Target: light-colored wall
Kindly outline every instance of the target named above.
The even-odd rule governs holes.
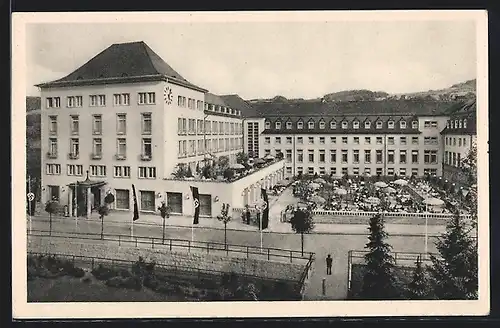
[[[476,135],[454,134],[447,134],[443,136],[442,142],[444,145],[444,151],[443,155],[446,153],[447,152],[453,153],[460,154],[461,159],[466,158],[469,154],[471,147],[471,145],[476,143]],[[442,161],[449,165],[452,165],[452,163],[448,163],[443,156]],[[450,143],[446,144],[446,139],[447,137]],[[459,139],[462,139],[462,144],[459,143]],[[456,140],[456,144],[453,143],[454,140]],[[465,139],[465,145],[463,142]]]
[[[249,118],[245,119],[244,118],[243,127],[244,132],[243,135],[243,146],[245,153],[249,154],[250,150],[249,143],[250,140],[248,134],[248,123],[258,123],[258,138],[257,143],[259,146],[259,153],[257,157],[263,157],[263,152],[261,146],[261,135],[265,128],[264,121],[265,123],[265,118]],[[253,144],[254,140],[252,140]]]

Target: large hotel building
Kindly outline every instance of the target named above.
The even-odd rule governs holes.
[[[269,188],[284,178],[304,174],[332,175],[338,177],[346,175],[415,176],[453,174],[453,169],[468,152],[475,130],[475,110],[452,103],[428,100],[393,100],[338,102],[329,103],[321,101],[248,103],[236,95],[217,96],[187,81],[143,42],[111,45],[75,71],[59,80],[40,84],[42,103],[42,202],[55,198],[68,207],[70,215],[89,215],[91,208],[100,205],[108,192],[115,195],[114,209],[130,211],[132,207],[132,183],[137,188],[140,211],[155,212],[162,201],[166,201],[174,214],[192,214],[193,206],[189,198],[191,184],[199,187],[201,216],[216,217],[222,203],[229,203],[234,209],[255,203],[260,197],[260,188]],[[245,151],[252,158],[261,158],[270,155],[284,158],[231,182],[177,179],[172,176],[181,162],[193,171],[220,156],[228,156],[230,163],[235,163],[237,153]],[[86,212],[77,214],[76,204]],[[459,109],[450,114],[450,107]]]

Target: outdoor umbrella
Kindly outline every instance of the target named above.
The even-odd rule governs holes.
[[[423,201],[424,204],[432,206],[439,206],[444,204],[444,201],[440,199],[431,197],[432,198],[428,198]]]
[[[324,184],[327,182],[322,178],[318,178],[314,180],[314,182],[322,184]]]
[[[393,193],[397,191],[395,189],[391,187],[388,187],[383,190],[387,193]]]
[[[231,164],[229,167],[232,169],[238,170],[245,169],[245,166],[241,164],[237,163],[233,163],[235,164]]]
[[[382,188],[386,188],[388,186],[385,182],[379,181],[374,184],[377,187]]]
[[[407,181],[403,179],[399,179],[395,181],[394,182],[395,185],[403,186],[408,184],[408,181]]]
[[[254,163],[257,164],[261,164],[265,163],[265,160],[260,158],[256,158],[258,159],[255,159]]]
[[[317,189],[321,187],[321,185],[317,183],[313,183],[309,184],[310,187],[314,189]]]
[[[316,195],[315,195],[311,197],[311,201],[315,202],[316,203],[325,203],[326,201],[323,197]]]
[[[334,190],[335,194],[340,195],[345,195],[347,194],[347,190],[340,188],[338,188]]]
[[[264,159],[267,160],[274,160],[275,158],[275,157],[269,154],[265,156]]]
[[[376,204],[380,203],[380,199],[376,197],[371,197],[367,198],[366,202],[372,204]]]

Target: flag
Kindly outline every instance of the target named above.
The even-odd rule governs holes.
[[[196,187],[190,186],[192,192],[193,202],[195,212],[194,213],[194,217],[193,224],[198,224],[199,222],[199,214],[200,210],[199,206],[200,204],[199,199],[199,195],[198,188]]]
[[[261,218],[262,222],[262,229],[264,229],[268,228],[269,214],[269,203],[267,193],[265,189],[263,188],[261,188],[261,194],[264,204],[264,206],[262,216]]]
[[[137,201],[136,192],[134,184],[132,184],[133,193],[134,209],[133,221],[135,221],[139,219],[139,214]]]

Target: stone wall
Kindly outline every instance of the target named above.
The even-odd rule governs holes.
[[[86,243],[78,240],[64,240],[50,239],[46,237],[33,237],[28,243],[28,251],[34,252],[97,257],[119,259],[131,261],[136,261],[140,255],[147,261],[154,260],[160,264],[170,266],[187,267],[195,269],[212,270],[226,272],[233,272],[237,274],[250,275],[265,278],[298,281],[305,269],[305,264],[272,262],[264,260],[221,256],[196,252],[189,253],[170,251],[167,249],[156,249],[136,248],[107,244]]]

